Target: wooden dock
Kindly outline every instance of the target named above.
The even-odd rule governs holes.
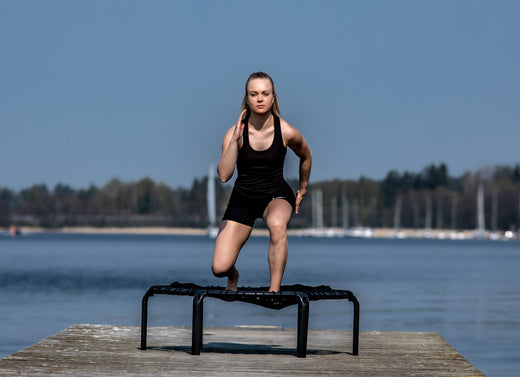
[[[218,328],[205,328],[202,353],[198,356],[191,356],[191,328],[169,327],[149,327],[147,351],[140,350],[140,328],[131,326],[85,325],[74,325],[59,333],[14,354],[0,360],[0,376],[218,376],[382,376],[386,377],[421,376],[435,377],[448,376],[484,376],[436,333],[361,331],[359,356],[351,355],[352,332],[335,330],[309,330],[307,359],[295,357],[296,339],[296,330],[273,330]]]

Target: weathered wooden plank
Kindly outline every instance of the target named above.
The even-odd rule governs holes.
[[[0,376],[41,376],[45,375],[66,376],[282,376],[452,376],[484,376],[436,333],[362,331],[360,338],[360,352],[358,356],[351,355],[352,333],[348,331],[328,330],[310,330],[308,338],[308,356],[304,359],[295,357],[296,330],[251,330],[220,328],[204,328],[204,347],[200,356],[191,356],[191,328],[165,327],[149,327],[148,350],[139,351],[140,331],[139,327],[91,325],[75,325],[57,334],[19,352],[0,360]]]

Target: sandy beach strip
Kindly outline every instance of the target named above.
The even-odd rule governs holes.
[[[31,227],[20,227],[20,231],[22,234],[33,233],[49,233],[84,234],[132,234],[155,235],[206,235],[208,230],[200,228],[188,228],[156,227],[71,227],[53,228]]]
[[[174,235],[197,236],[204,236],[208,235],[207,229],[203,228],[175,227],[69,227],[55,228],[33,227],[19,227],[21,234],[42,233],[81,234],[107,234],[136,235]],[[395,229],[385,228],[374,228],[366,238],[424,238],[447,239],[468,239],[473,238],[473,231],[466,230],[464,231],[454,232],[447,229],[437,230],[432,230],[426,233],[420,229],[404,229],[396,233]],[[304,230],[288,229],[288,236],[317,236],[313,230]],[[342,233],[342,229],[336,228],[328,229],[329,235],[326,228],[325,233],[318,236],[325,237],[336,237]],[[268,229],[254,228],[252,234],[254,236],[269,236]],[[5,233],[10,232],[6,228]]]

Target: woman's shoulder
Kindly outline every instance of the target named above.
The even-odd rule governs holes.
[[[284,146],[293,145],[296,143],[300,143],[303,139],[303,137],[299,131],[293,126],[286,121],[284,119],[280,118],[280,125],[282,136],[284,142]]]
[[[286,121],[284,119],[280,118],[280,125],[282,133],[285,139],[286,138],[291,138],[295,136],[299,135],[299,131],[293,126]]]

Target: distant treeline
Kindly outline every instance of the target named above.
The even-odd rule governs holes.
[[[323,226],[426,228],[476,229],[477,225],[477,186],[482,185],[485,195],[485,220],[487,229],[496,230],[517,229],[520,222],[520,165],[487,167],[455,177],[449,176],[447,165],[429,165],[418,173],[390,171],[382,181],[361,177],[357,180],[332,180],[312,183],[299,215],[295,216],[291,224],[293,228],[311,227],[317,211],[312,205],[312,192],[322,191]],[[75,189],[59,183],[51,191],[43,183],[18,191],[0,187],[0,226],[6,227],[11,224],[50,227],[75,226],[157,226],[180,227],[206,227],[208,223],[206,199],[207,177],[195,180],[190,188],[172,188],[163,183],[157,183],[147,177],[129,184],[114,178],[102,187],[91,186],[85,189]],[[216,180],[216,203],[218,219],[222,216],[231,190],[231,184],[221,184]],[[288,181],[296,190],[298,181],[293,179]]]

